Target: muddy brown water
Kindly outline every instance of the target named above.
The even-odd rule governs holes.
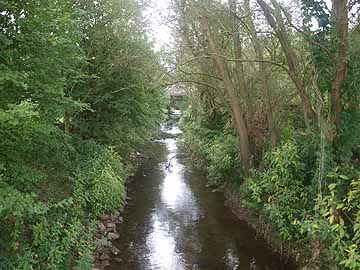
[[[205,187],[206,181],[202,175],[192,167],[190,162],[179,155],[175,136],[181,132],[177,127],[164,127],[164,139],[159,140],[149,143],[148,148],[151,157],[145,161],[140,171],[134,178],[129,187],[129,195],[132,199],[124,212],[124,222],[120,226],[119,231],[121,238],[113,243],[120,251],[117,261],[113,259],[107,270],[243,270],[291,270],[296,269],[282,260],[278,254],[272,252],[263,240],[256,239],[254,231],[243,221],[239,221],[225,205],[223,193],[215,192]]]

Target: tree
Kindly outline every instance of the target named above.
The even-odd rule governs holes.
[[[272,10],[267,3],[262,0],[257,0],[257,2],[262,9],[265,17],[268,23],[274,31],[278,38],[287,61],[288,69],[288,73],[295,85],[300,97],[303,110],[304,118],[305,123],[308,128],[310,127],[310,120],[315,120],[315,113],[312,106],[311,102],[310,97],[306,90],[306,86],[304,83],[304,79],[301,77],[302,71],[299,66],[299,62],[298,57],[292,46],[290,39],[289,34],[285,27],[284,20],[280,4],[275,0],[271,1],[274,7]]]
[[[109,0],[95,1],[80,0],[68,1],[22,1],[6,0],[0,2],[0,48],[2,53],[0,59],[0,199],[0,269],[93,269],[93,260],[95,227],[99,213],[112,214],[122,207],[126,194],[124,184],[131,165],[130,159],[122,160],[140,147],[140,143],[149,138],[161,119],[164,101],[161,87],[153,80],[162,68],[157,54],[153,52],[152,45],[146,38],[141,8],[137,2],[132,0],[116,1]]]

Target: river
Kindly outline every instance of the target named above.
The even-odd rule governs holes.
[[[225,270],[291,270],[295,269],[282,262],[279,255],[271,251],[263,240],[256,239],[254,231],[244,222],[238,220],[224,204],[224,195],[220,192],[214,192],[206,186],[206,181],[202,175],[191,166],[191,162],[182,156],[177,147],[177,136],[181,131],[175,126],[163,128],[163,139],[149,143],[147,151],[151,155],[145,161],[142,167],[129,185],[129,195],[131,199],[123,214],[124,220],[119,229],[120,239],[113,243],[120,251],[120,256],[117,261],[113,260],[107,270]]]

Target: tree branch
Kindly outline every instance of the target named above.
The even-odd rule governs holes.
[[[182,83],[192,83],[199,84],[205,86],[206,86],[215,90],[219,90],[219,88],[208,83],[194,80],[176,80],[178,81],[167,83],[160,86],[165,87],[166,87],[177,84]]]

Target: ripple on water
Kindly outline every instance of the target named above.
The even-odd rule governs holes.
[[[214,193],[205,188],[203,177],[196,170],[190,169],[190,164],[178,158],[176,140],[173,135],[181,134],[181,130],[177,126],[170,127],[163,125],[162,130],[163,134],[169,134],[170,136],[151,144],[150,148],[153,158],[146,161],[144,167],[145,175],[141,171],[133,182],[135,192],[132,196],[137,204],[125,212],[124,221],[120,228],[121,238],[115,242],[120,251],[122,262],[112,262],[108,269],[113,270],[125,269],[130,270],[255,270],[287,270],[296,269],[283,264],[278,256],[270,251],[264,242],[255,238],[255,234],[244,222],[238,221],[224,205],[224,199],[221,193]]]

